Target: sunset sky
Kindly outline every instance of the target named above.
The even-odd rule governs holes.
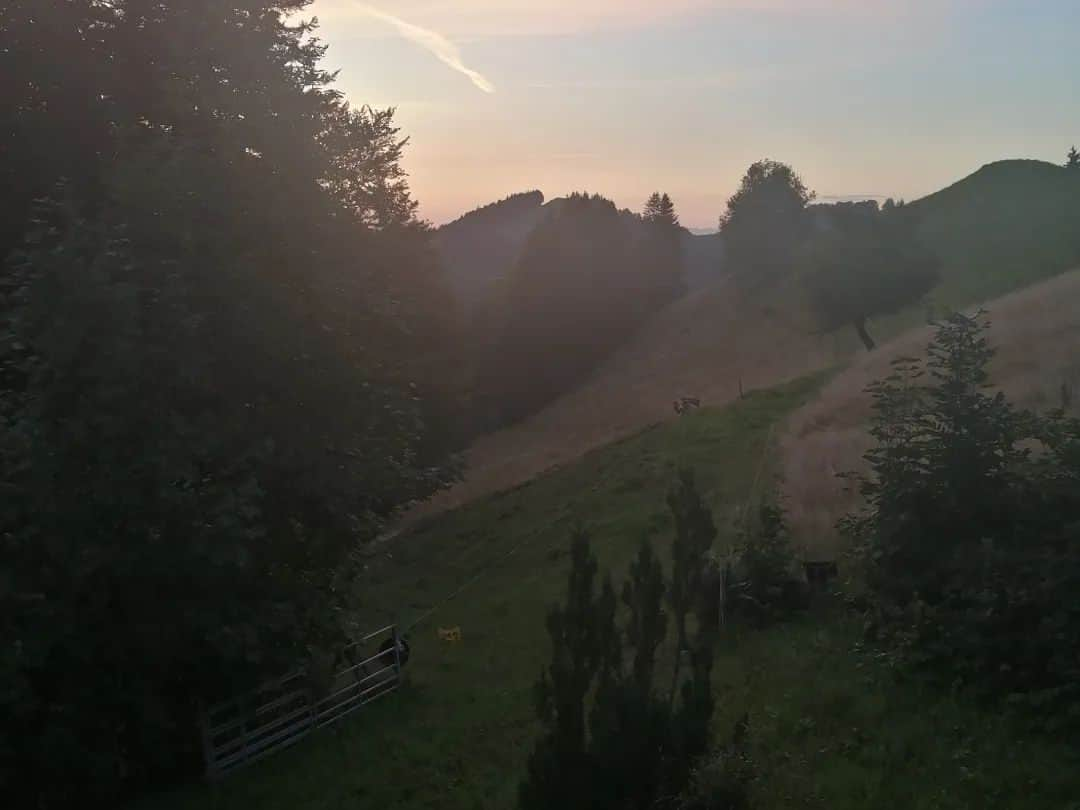
[[[1080,0],[373,0],[317,0],[308,12],[319,17],[330,65],[341,69],[339,84],[353,103],[398,107],[398,121],[411,140],[406,165],[424,216],[437,224],[516,191],[538,188],[550,197],[576,190],[599,192],[636,211],[654,188],[671,193],[687,226],[712,227],[747,165],[764,156],[792,163],[821,198],[874,195],[915,198],[960,178],[988,161],[1010,157],[1033,157],[1060,162],[1071,142],[1080,143]]]

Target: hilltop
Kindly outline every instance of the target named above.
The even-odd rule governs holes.
[[[458,301],[468,311],[473,312],[493,302],[499,284],[514,267],[529,237],[541,223],[564,206],[566,198],[561,197],[546,201],[542,191],[530,191],[511,195],[504,199],[478,208],[436,230],[435,242],[441,258],[446,280]],[[723,239],[716,233],[698,234],[683,228],[684,275],[688,291],[700,289],[721,276],[723,271]],[[638,219],[633,212],[623,209],[621,213],[628,219]]]
[[[942,283],[932,296],[937,305],[954,307],[994,297],[1044,279],[1080,263],[1080,176],[1060,166],[1037,160],[1006,160],[987,164],[969,176],[933,194],[909,204],[921,218],[920,237],[941,256],[944,271]]]

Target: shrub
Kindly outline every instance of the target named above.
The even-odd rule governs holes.
[[[987,366],[994,353],[984,335],[985,319],[954,315],[939,325],[925,360],[900,358],[889,377],[870,386],[875,409],[871,431],[878,444],[867,455],[872,473],[861,482],[867,509],[841,522],[860,548],[873,601],[874,628],[909,651],[912,660],[955,682],[970,683],[993,695],[1029,706],[1056,724],[1080,721],[1080,607],[1075,596],[1080,586],[1080,424],[1058,411],[1043,416],[1015,409],[1001,393],[990,393]]]
[[[767,499],[759,505],[756,513],[742,530],[740,544],[728,577],[730,601],[734,610],[760,620],[780,617],[805,606],[807,594],[805,584],[795,576],[795,562],[786,515],[775,499]]]

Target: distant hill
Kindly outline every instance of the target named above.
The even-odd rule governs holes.
[[[516,263],[528,237],[544,219],[560,208],[566,198],[556,198],[546,203],[541,191],[531,191],[512,195],[500,201],[481,207],[438,229],[436,239],[450,287],[466,311],[472,312],[489,302],[499,282]],[[685,262],[684,271],[688,291],[699,289],[716,279],[721,273],[723,261],[723,241],[717,233],[698,235],[686,229],[683,236]],[[621,213],[628,218],[636,218],[637,214],[625,209]]]
[[[1052,276],[1080,264],[1080,173],[1046,162],[1031,160],[1010,160],[991,163],[949,187],[909,204],[921,217],[920,236],[943,260],[943,281],[932,297],[939,306],[959,306],[1000,295]]]
[[[565,464],[589,450],[672,416],[672,399],[695,395],[711,406],[739,397],[739,391],[765,387],[863,354],[848,329],[822,336],[800,304],[797,283],[772,291],[768,300],[745,296],[723,275],[660,312],[629,342],[585,382],[521,424],[479,438],[468,451],[469,474],[466,482],[434,498],[419,514],[465,503],[483,494],[520,483],[553,466]],[[938,306],[964,307],[983,302],[1080,266],[1080,178],[1055,165],[1034,161],[1007,161],[988,165],[950,187],[909,204],[922,215],[922,236],[943,257],[942,285],[930,295]],[[925,322],[925,310],[915,307],[875,323],[875,334],[884,341]],[[722,255],[722,240],[715,236],[688,236],[700,263]]]
[[[688,294],[697,291],[717,281],[723,275],[725,254],[723,237],[718,233],[698,234],[688,230],[683,233],[684,277]]]
[[[449,286],[467,312],[487,302],[497,280],[514,265],[527,238],[549,211],[541,191],[532,191],[514,195],[475,210],[440,228],[436,233],[436,244],[440,253]]]

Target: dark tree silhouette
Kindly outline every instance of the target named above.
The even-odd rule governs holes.
[[[646,202],[642,215],[645,222],[653,224],[664,225],[676,229],[679,225],[679,219],[673,202],[668,194],[664,193],[654,192]]]
[[[675,205],[668,194],[657,192],[650,196],[645,205],[642,216],[644,227],[637,235],[637,244],[634,252],[637,265],[636,272],[642,275],[642,281],[648,300],[648,309],[659,308],[685,293],[683,235]]]
[[[589,808],[594,784],[588,746],[585,700],[598,678],[618,662],[618,636],[614,625],[615,596],[609,580],[598,591],[596,581],[598,566],[586,533],[577,531],[571,541],[571,563],[565,605],[553,608],[548,615],[547,626],[552,645],[551,661],[536,685],[535,696],[537,713],[546,729],[529,759],[526,777],[519,790],[520,806],[525,810],[539,810],[554,807]]]
[[[1080,153],[1075,146],[1072,146],[1067,155],[1065,166],[1066,168],[1075,170],[1080,169]]]
[[[657,309],[677,295],[681,287],[681,255],[677,227],[665,222],[646,222],[598,195],[574,194],[560,202],[530,236],[516,266],[506,280],[499,304],[500,322],[493,327],[497,335],[482,366],[477,385],[478,406],[488,414],[488,426],[499,426],[525,417],[581,381]]]
[[[546,729],[534,748],[519,795],[521,808],[559,807],[645,810],[656,806],[660,797],[677,795],[686,785],[696,761],[706,752],[714,704],[711,675],[717,625],[710,617],[713,606],[703,574],[707,549],[715,534],[711,513],[704,505],[689,473],[683,473],[668,502],[677,526],[672,548],[675,565],[671,592],[666,588],[661,565],[649,542],[643,542],[621,593],[627,619],[622,632],[616,623],[614,591],[607,580],[598,593],[595,582],[598,568],[584,533],[576,533],[571,544],[571,564],[565,606],[553,608],[547,623],[552,645],[551,661],[537,684],[537,712]],[[671,694],[664,694],[657,682],[657,656],[667,634],[664,596],[669,596],[681,638],[673,656]],[[679,661],[689,655],[692,675],[679,682]],[[591,695],[592,711],[585,711]]]
[[[332,86],[312,24],[294,21],[306,2],[255,0],[229,5],[82,0],[60,3],[12,0],[0,12],[0,253],[0,409],[5,427],[0,460],[0,536],[3,540],[5,586],[0,591],[0,632],[13,642],[0,651],[0,778],[15,804],[46,808],[82,803],[114,807],[134,788],[189,774],[199,767],[194,705],[228,695],[296,664],[310,647],[336,647],[350,629],[346,602],[357,543],[372,538],[397,506],[427,495],[454,478],[441,441],[426,425],[439,415],[431,391],[409,385],[443,352],[451,322],[426,226],[417,221],[400,162],[403,144],[389,111],[350,110]]]
[[[824,329],[829,330],[851,324],[868,352],[876,347],[866,324],[870,318],[896,311],[915,302],[932,289],[939,279],[939,262],[935,255],[918,243],[913,222],[902,206],[879,212],[875,203],[833,205],[824,210],[822,230],[811,239],[805,249],[804,260],[806,267],[804,279],[812,304]]]
[[[990,390],[989,366],[996,350],[987,341],[985,317],[953,314],[938,325],[925,357],[895,360],[891,375],[869,386],[875,408],[870,431],[876,445],[865,455],[871,474],[861,482],[867,508],[841,523],[863,553],[879,638],[897,640],[911,660],[949,685],[957,683],[1010,704],[1066,734],[1077,729],[1075,685],[1080,677],[1080,620],[1074,599],[1080,583],[1080,423],[1057,410],[1041,415],[1016,408],[1002,393]]]
[[[726,211],[720,219],[720,230],[724,237],[729,264],[738,277],[750,285],[769,283],[791,270],[794,252],[805,236],[809,224],[805,207],[815,196],[790,166],[771,160],[761,160],[750,166],[743,178],[739,189],[728,201]]]

